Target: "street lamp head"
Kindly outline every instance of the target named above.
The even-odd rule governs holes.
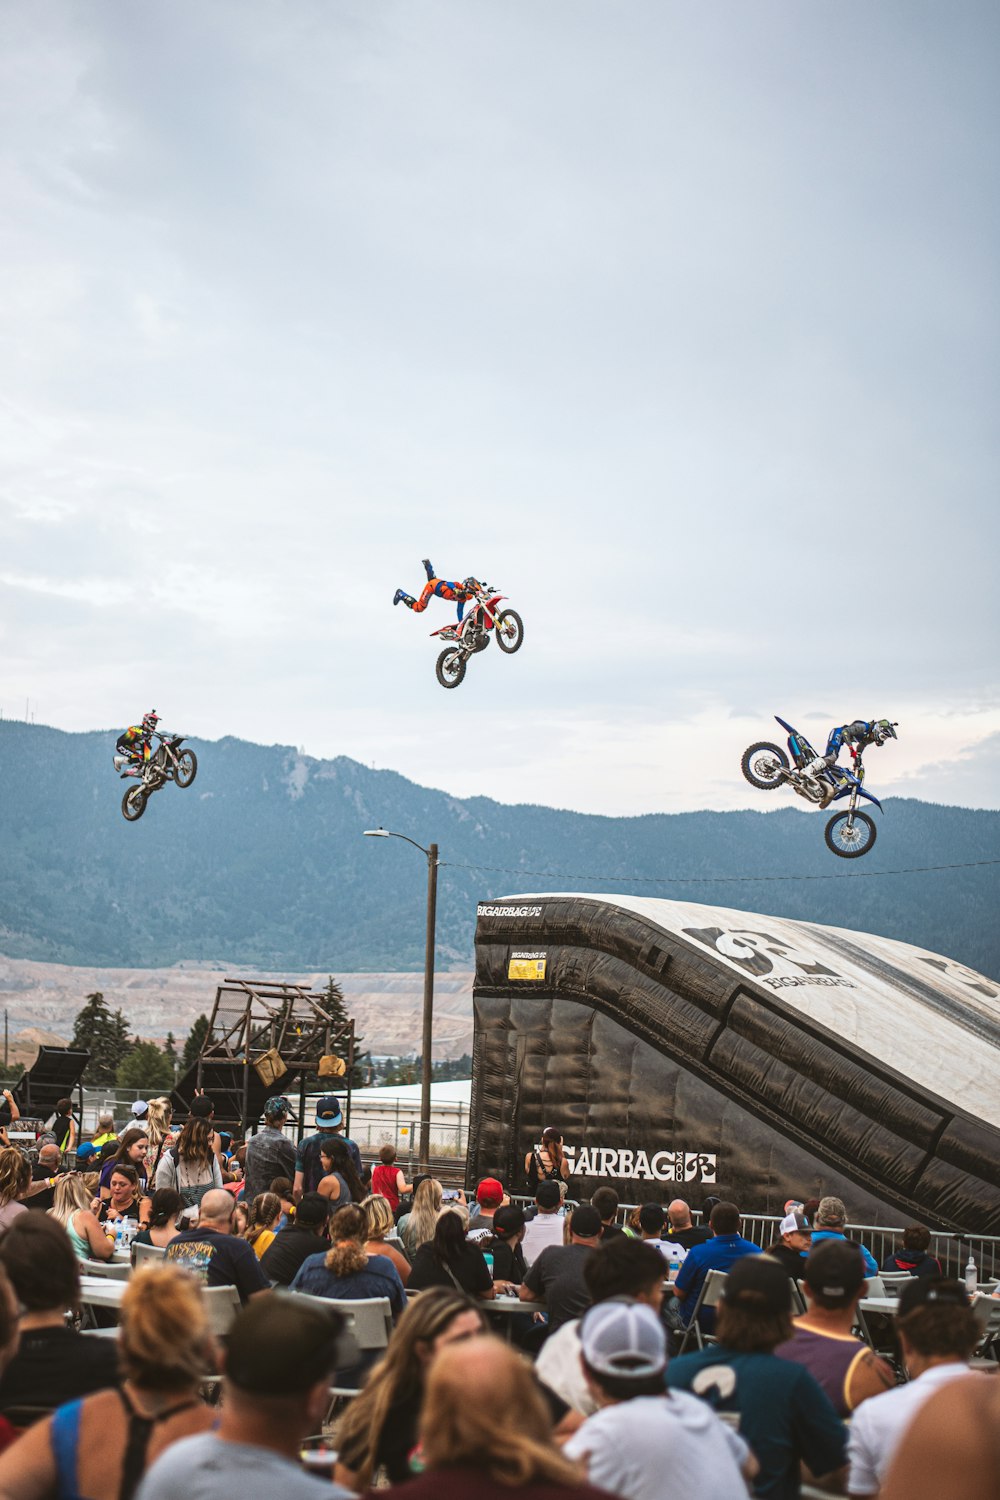
[[[373,830],[364,830],[364,836],[369,837],[387,837],[391,836],[389,832],[381,828]]]

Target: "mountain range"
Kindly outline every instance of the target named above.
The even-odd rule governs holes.
[[[1000,979],[1000,929],[996,920],[999,865],[898,874],[885,873],[1000,859],[1000,814],[890,797],[873,852],[859,861],[839,861],[823,844],[823,816],[785,806],[758,812],[697,812],[617,818],[449,795],[342,757],[319,761],[285,745],[264,746],[233,739],[190,743],[200,759],[197,779],[186,791],[170,784],[151,798],[141,821],[127,824],[119,809],[125,786],[112,769],[114,732],[67,733],[44,725],[0,721],[0,954],[65,965],[156,968],[191,959],[224,969],[327,973],[419,970],[423,963],[426,865],[420,852],[398,841],[363,839],[363,831],[380,825],[440,850],[436,960],[441,969],[470,969],[477,901],[522,891],[639,892],[875,932],[930,948]]]

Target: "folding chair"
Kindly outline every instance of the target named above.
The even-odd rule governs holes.
[[[341,1367],[346,1372],[359,1366],[369,1367],[378,1353],[386,1348],[393,1331],[391,1308],[388,1298],[352,1299],[333,1299],[304,1293],[291,1292],[284,1294],[325,1310],[335,1309],[344,1318],[344,1332],[353,1342],[360,1358]],[[327,1424],[338,1401],[351,1399],[358,1394],[359,1385],[333,1384],[330,1388],[330,1404],[326,1418]]]
[[[229,1331],[241,1308],[240,1294],[234,1286],[223,1286],[213,1287],[203,1286],[202,1293],[211,1333],[223,1338]]]
[[[724,1292],[728,1273],[720,1270],[710,1269],[707,1273],[700,1290],[690,1319],[678,1350],[679,1355],[685,1353],[692,1335],[699,1349],[703,1348],[706,1342],[716,1342],[712,1337],[703,1335],[698,1320],[698,1315],[703,1307],[715,1309]]]
[[[108,1262],[86,1259],[81,1259],[79,1266],[80,1274],[98,1277],[115,1281],[128,1281],[131,1275],[131,1266],[125,1262]]]
[[[902,1286],[913,1279],[912,1273],[903,1272],[889,1273],[883,1272],[878,1279],[873,1277],[873,1281],[880,1279],[884,1289],[883,1295],[890,1296],[898,1296]],[[871,1290],[871,1283],[867,1295],[872,1296],[880,1295],[876,1292]]]
[[[1000,1357],[1000,1299],[978,1292],[972,1302],[971,1308],[980,1336],[980,1340],[975,1352],[976,1359],[997,1361]]]
[[[134,1243],[132,1247],[132,1261],[133,1267],[137,1268],[141,1265],[161,1262],[165,1256],[166,1252],[165,1248],[161,1248],[150,1244],[140,1243]]]

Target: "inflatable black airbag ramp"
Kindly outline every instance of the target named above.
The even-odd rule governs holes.
[[[779,1213],[787,1197],[842,1196],[855,1222],[921,1221],[934,1228],[1000,1234],[1000,985],[945,957],[878,936],[729,909],[640,897],[546,894],[505,897],[479,904],[476,944],[474,1075],[469,1156],[470,1175],[499,1172],[507,1184],[523,1189],[525,1155],[546,1125],[560,1128],[573,1168],[572,1197],[588,1196],[602,1182],[615,1187],[626,1202],[683,1197],[697,1208],[708,1193],[733,1198],[746,1212]]]

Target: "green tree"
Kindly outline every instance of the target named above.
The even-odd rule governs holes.
[[[331,1018],[334,1035],[342,1027],[348,1027],[351,1019],[348,1014],[342,989],[332,976],[328,976],[328,982],[321,993],[325,1010]],[[342,1041],[332,1041],[332,1050],[347,1064],[348,1060],[348,1050],[346,1036]],[[356,1063],[350,1081],[350,1087],[355,1088],[363,1086],[365,1070]],[[356,1059],[360,1057],[362,1046],[362,1038],[356,1034],[354,1040],[354,1054]]]
[[[163,1050],[164,1055],[172,1065],[176,1062],[177,1058],[176,1040],[172,1032],[168,1032]]]
[[[90,1084],[114,1084],[118,1068],[132,1048],[126,1020],[121,1010],[111,1012],[101,992],[94,992],[86,997],[86,1003],[76,1016],[71,1046],[90,1051],[91,1057],[83,1076],[83,1082]]]
[[[115,1083],[123,1089],[135,1089],[146,1095],[166,1092],[172,1087],[174,1080],[173,1065],[163,1052],[154,1043],[147,1041],[137,1041],[117,1069]]]
[[[196,1063],[209,1030],[209,1018],[203,1013],[197,1017],[192,1026],[184,1045],[182,1056],[182,1071],[186,1072]]]

